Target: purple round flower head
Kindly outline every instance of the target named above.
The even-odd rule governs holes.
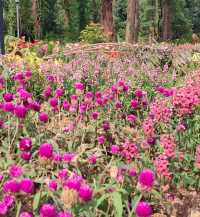
[[[19,145],[20,150],[23,151],[29,151],[32,147],[32,142],[30,138],[26,137],[25,137],[21,139]]]
[[[75,154],[70,152],[65,153],[63,155],[63,159],[64,161],[69,163],[70,162],[74,160],[75,156]]]
[[[106,131],[110,129],[110,123],[108,121],[104,121],[102,125],[102,128]]]
[[[115,105],[116,109],[121,109],[123,106],[122,102],[118,101],[117,101]]]
[[[152,209],[149,203],[145,202],[139,202],[136,207],[135,212],[137,216],[138,217],[150,217],[152,214]]]
[[[85,90],[84,89],[84,85],[82,83],[78,82],[74,84],[75,89],[81,91]]]
[[[68,173],[67,169],[61,169],[60,171],[59,169],[58,175],[60,179],[65,179],[67,177]]]
[[[39,115],[39,120],[44,123],[47,123],[48,121],[48,114],[44,112],[41,112]]]
[[[69,212],[59,212],[58,215],[58,217],[73,217],[73,215]]]
[[[56,180],[50,180],[48,185],[49,189],[53,190],[53,191],[57,190],[57,184]]]
[[[20,183],[20,190],[26,193],[31,194],[33,193],[34,189],[34,184],[32,180],[28,178],[23,179]]]
[[[17,91],[19,95],[19,96],[21,99],[22,100],[27,100],[27,99],[32,97],[32,94],[25,90],[26,89],[21,88]]]
[[[113,154],[118,154],[120,150],[120,147],[117,145],[112,145],[111,148],[110,152]]]
[[[91,188],[89,187],[91,186],[86,185],[82,185],[79,190],[79,197],[84,201],[88,201],[92,199],[92,196],[93,192]]]
[[[136,169],[133,167],[129,169],[128,174],[129,176],[134,177],[137,175]]]
[[[14,197],[10,195],[4,195],[2,202],[4,202],[8,208],[9,207],[13,205],[12,204],[14,203]]]
[[[41,208],[40,209],[40,217],[57,217],[57,213],[56,209],[53,205],[49,204],[43,204]]]
[[[86,92],[85,94],[85,98],[90,99],[92,99],[94,95],[92,92]]]
[[[16,117],[21,118],[25,118],[25,117],[27,113],[27,109],[22,105],[16,105],[14,111]]]
[[[3,95],[3,99],[7,102],[11,102],[13,99],[13,94],[11,93],[4,93]]]
[[[62,155],[59,153],[54,152],[53,155],[53,160],[56,162],[61,162],[62,160]]]
[[[26,70],[24,74],[26,78],[31,78],[32,76],[32,71],[28,70],[27,71]]]
[[[91,116],[95,121],[97,119],[99,114],[97,113],[99,112],[93,112],[92,111]]]
[[[101,145],[105,143],[106,139],[105,140],[105,136],[101,135],[103,136],[99,136],[97,139],[99,144],[101,144]]]
[[[85,103],[81,103],[79,107],[79,110],[81,114],[85,113],[87,109],[87,104]]]
[[[138,101],[134,99],[132,100],[131,101],[131,108],[133,109],[137,109],[139,105]]]
[[[72,176],[74,177],[70,177],[65,183],[64,186],[68,187],[69,189],[73,189],[78,191],[80,189],[82,180],[82,177],[78,176]]]
[[[6,102],[3,104],[3,108],[5,112],[13,112],[15,108],[14,104],[11,102]]]
[[[47,80],[53,82],[55,79],[53,75],[47,75]]]
[[[20,188],[20,186],[18,182],[16,180],[12,179],[7,181],[6,181],[3,186],[3,188],[4,192],[9,193],[15,193],[19,192]]]
[[[95,95],[97,99],[98,98],[101,98],[102,97],[102,93],[99,91],[97,91]]]
[[[21,159],[25,160],[26,161],[30,160],[31,156],[31,152],[23,151],[20,155]]]
[[[131,123],[134,123],[136,121],[137,117],[135,115],[131,114],[127,116],[127,120]]]
[[[61,97],[62,96],[64,92],[62,88],[57,88],[55,91],[56,98],[57,97]]]
[[[6,215],[6,214],[8,210],[8,209],[7,205],[3,202],[0,201],[0,215]]]
[[[24,74],[22,72],[18,72],[14,74],[13,79],[15,81],[19,80],[17,81],[22,80],[24,79]]]
[[[142,171],[139,176],[139,179],[138,180],[141,187],[145,189],[151,189],[153,187],[155,180],[155,175],[153,171],[149,169],[146,169],[142,170]]]
[[[32,109],[34,111],[39,112],[41,108],[41,105],[36,101],[32,101],[30,102],[28,107],[30,108],[28,109]]]
[[[70,96],[71,102],[75,103],[76,101],[77,103],[78,97],[77,95],[76,95],[72,95]]]
[[[22,212],[19,217],[33,217],[33,215],[31,213],[27,212]]]
[[[22,166],[14,165],[16,164],[12,165],[9,167],[9,175],[12,177],[18,177],[22,175],[23,171],[21,167]]]
[[[45,144],[41,144],[39,148],[39,155],[40,157],[51,158],[53,155],[53,146],[52,145],[48,143],[43,143]]]
[[[70,108],[70,103],[66,100],[64,100],[63,103],[63,109],[65,110],[69,110]]]
[[[44,88],[42,95],[46,98],[50,97],[52,92],[52,90],[51,86],[47,86],[45,90]]]
[[[54,108],[58,106],[58,99],[56,98],[51,98],[49,102],[52,108],[53,107]]]
[[[143,97],[143,95],[144,95],[142,90],[140,89],[136,89],[135,92],[135,96],[139,98]]]
[[[93,154],[89,156],[88,159],[89,163],[92,164],[96,164],[97,158],[95,154]]]

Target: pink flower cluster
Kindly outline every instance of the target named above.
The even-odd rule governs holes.
[[[179,116],[183,116],[186,115],[191,114],[196,106],[200,104],[200,91],[199,84],[197,85],[189,85],[185,87],[177,89],[173,97],[173,105],[177,112]]]
[[[136,144],[132,143],[131,142],[127,140],[122,146],[121,149],[121,154],[126,160],[131,161],[133,158],[137,158],[139,153],[139,152],[138,148]]]
[[[164,152],[163,154],[169,158],[174,158],[176,154],[175,151],[176,146],[173,136],[168,134],[164,134],[160,136],[160,143],[163,148],[164,148]]]
[[[159,176],[163,176],[169,179],[170,179],[172,174],[170,173],[169,168],[169,163],[168,159],[166,155],[160,154],[162,155],[157,156],[154,161],[154,165],[156,169],[156,171]]]
[[[148,117],[143,121],[142,125],[143,131],[146,137],[147,136],[149,138],[154,138],[155,136],[154,122],[152,118]]]
[[[169,122],[170,119],[172,114],[172,109],[169,108],[167,104],[167,101],[162,99],[158,99],[150,105],[150,111],[149,115],[153,118],[154,121],[162,123],[162,122],[166,123]]]

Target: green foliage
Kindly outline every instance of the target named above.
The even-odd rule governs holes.
[[[83,30],[80,34],[80,40],[85,43],[97,43],[106,42],[107,40],[107,38],[103,32],[103,30],[99,24],[97,24],[91,23],[91,24],[86,26],[85,30]]]

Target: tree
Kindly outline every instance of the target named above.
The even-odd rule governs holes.
[[[127,16],[126,33],[126,42],[131,43],[136,43],[138,40],[138,35],[139,17],[139,4],[138,0],[128,0]]]
[[[163,13],[163,40],[171,40],[173,35],[172,28],[173,15],[172,12],[172,0],[164,0],[163,5],[163,9],[162,7]]]
[[[32,0],[32,15],[34,19],[34,25],[33,23],[34,29],[34,35],[37,39],[41,38],[41,25],[39,11],[39,5],[38,0]]]
[[[113,23],[113,1],[111,0],[102,0],[101,13],[101,24],[103,28],[105,33],[108,37],[111,40],[109,41],[114,41],[115,39],[115,35]]]

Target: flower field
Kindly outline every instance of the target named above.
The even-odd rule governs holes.
[[[180,50],[187,54],[184,64],[175,64],[169,61],[155,62],[151,60],[157,57],[158,53],[142,59],[133,55],[128,55],[123,51],[119,49],[103,51],[81,52],[74,54],[64,55],[65,50],[71,52],[69,47],[57,44],[37,44],[32,46],[20,45],[17,49],[1,58],[0,63],[0,216],[13,217],[109,217],[192,216],[191,212],[198,209],[200,198],[198,192],[200,188],[200,69],[199,56],[192,51],[188,56],[187,51],[195,45],[188,44],[182,47],[174,47],[174,54]],[[48,58],[48,54],[59,54],[58,58]],[[175,204],[179,204],[179,209],[175,209]],[[144,57],[145,52],[139,57]]]

